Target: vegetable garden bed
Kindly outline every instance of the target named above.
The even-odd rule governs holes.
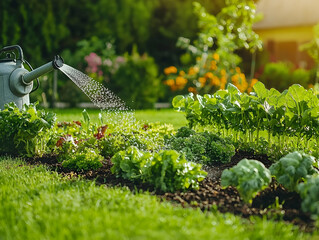
[[[48,165],[52,169],[70,177],[81,176],[109,186],[126,186],[133,191],[150,191],[161,199],[171,201],[184,207],[199,208],[206,211],[230,212],[247,218],[255,215],[270,219],[289,221],[297,225],[304,231],[316,231],[315,220],[319,214],[319,186],[318,155],[319,133],[317,127],[319,123],[319,100],[311,90],[307,90],[295,85],[282,93],[272,89],[268,91],[261,83],[254,86],[255,92],[250,95],[240,93],[236,87],[230,84],[226,90],[220,90],[213,95],[197,96],[177,96],[173,101],[174,107],[185,112],[189,127],[181,127],[176,131],[171,124],[147,124],[137,121],[132,112],[99,112],[98,124],[92,122],[88,112],[82,111],[83,121],[56,122],[55,114],[36,109],[36,104],[19,109],[11,103],[0,114],[0,153],[26,157],[31,164],[39,163]],[[261,136],[266,133],[267,139]]]
[[[254,199],[251,205],[242,201],[238,192],[234,187],[223,188],[220,183],[220,178],[222,171],[235,165],[243,158],[255,159],[261,162],[268,168],[272,163],[266,155],[256,155],[252,153],[239,151],[232,158],[231,162],[226,164],[220,164],[213,166],[203,166],[203,168],[208,174],[204,181],[201,182],[198,190],[191,190],[183,192],[179,191],[172,193],[165,193],[154,189],[154,187],[148,184],[138,183],[118,177],[111,172],[112,162],[108,159],[104,159],[102,167],[96,170],[84,171],[73,171],[63,168],[61,163],[58,162],[56,156],[45,156],[34,159],[32,158],[26,159],[29,164],[44,164],[51,170],[56,171],[63,175],[72,179],[80,176],[85,179],[94,180],[98,184],[102,184],[111,187],[127,187],[132,191],[148,191],[163,200],[169,201],[184,207],[199,208],[204,211],[213,211],[217,210],[224,213],[228,212],[247,218],[251,216],[259,216],[274,220],[282,220],[299,226],[302,231],[311,232],[316,230],[315,221],[311,219],[310,214],[304,213],[301,209],[301,200],[299,195],[294,192],[289,192],[279,184],[279,186],[273,182]]]

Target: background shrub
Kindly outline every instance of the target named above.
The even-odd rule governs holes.
[[[120,98],[126,102],[128,106],[134,109],[147,108],[153,108],[153,104],[157,101],[160,95],[161,89],[161,81],[158,77],[158,69],[154,61],[154,59],[145,54],[141,55],[138,54],[137,51],[133,51],[132,55],[125,55],[125,62],[121,65],[117,71],[113,76],[109,84],[110,89],[116,93]]]

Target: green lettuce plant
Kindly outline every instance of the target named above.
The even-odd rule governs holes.
[[[13,103],[11,103],[6,105],[2,111],[0,111],[0,153],[5,154],[11,154],[31,157],[37,155],[41,155],[48,151],[46,143],[50,140],[49,130],[53,128],[56,120],[56,117],[54,113],[43,111],[45,110],[38,110],[36,106],[37,104],[24,105],[22,109],[20,109]]]
[[[173,192],[178,190],[195,189],[199,188],[199,182],[203,180],[207,174],[207,173],[201,170],[201,165],[187,161],[184,156],[173,150],[164,150],[153,153],[142,151],[132,145],[125,151],[121,151],[115,154],[111,159],[112,163],[114,164],[110,171],[120,177],[139,182],[143,182],[151,184],[158,190],[166,192]]]
[[[104,158],[100,155],[96,149],[90,148],[84,148],[82,151],[78,151],[71,154],[65,155],[63,156],[65,157],[62,163],[62,167],[63,167],[70,170],[82,171],[95,170],[101,167],[102,167],[102,162]]]
[[[269,185],[271,181],[271,176],[270,172],[260,161],[254,160],[242,159],[237,165],[229,169],[224,170],[221,177],[221,185],[224,187],[232,186],[236,188],[239,192],[240,196],[244,201],[248,203],[252,203],[252,199],[261,191]]]
[[[308,212],[312,214],[316,217],[318,217],[319,215],[319,177],[318,175],[314,175],[312,176],[307,178],[305,182],[301,183],[297,186],[297,190],[300,195],[302,199],[302,202],[301,207],[304,212]]]
[[[297,186],[301,181],[305,180],[307,176],[311,175],[318,172],[314,166],[318,164],[315,158],[307,154],[301,152],[295,151],[296,152],[290,153],[283,157],[277,162],[271,165],[270,170],[272,175],[276,178],[278,182],[284,186],[287,190],[292,191],[297,191]]]
[[[207,173],[201,170],[202,165],[187,161],[184,156],[173,150],[163,150],[159,152],[154,154],[151,163],[150,167],[148,168],[147,179],[155,188],[165,192],[173,192],[178,190],[195,189],[199,189],[199,182],[203,180],[206,177]]]
[[[117,152],[111,159],[113,165],[111,169],[112,173],[125,179],[134,180],[144,180],[147,170],[148,166],[149,167],[151,159],[151,154],[146,152],[143,152],[136,147],[132,146],[127,149],[126,150]]]

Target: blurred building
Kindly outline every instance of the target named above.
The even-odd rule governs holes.
[[[270,61],[289,61],[295,64],[296,67],[309,68],[313,67],[314,64],[312,60],[305,51],[300,51],[299,46],[313,39],[313,26],[319,23],[319,0],[260,0],[257,5],[257,13],[261,13],[263,15],[263,19],[254,25],[255,32],[259,34],[264,43],[264,47],[268,53]]]

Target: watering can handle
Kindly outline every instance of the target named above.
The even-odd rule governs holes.
[[[1,49],[0,52],[0,53],[3,52],[8,52],[16,50],[18,51],[19,55],[16,59],[21,61],[22,63],[24,62],[24,58],[22,48],[18,45],[11,45],[13,46],[8,46]]]

